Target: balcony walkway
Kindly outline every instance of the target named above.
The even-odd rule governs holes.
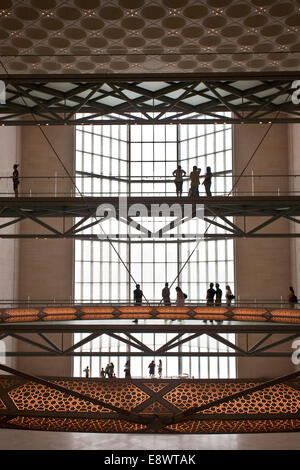
[[[176,239],[177,235],[170,231],[176,227],[196,217],[201,217],[213,227],[222,228],[222,233],[211,232],[207,230],[205,234],[184,234],[180,239],[193,239],[198,237],[210,239],[239,238],[289,238],[300,237],[300,233],[288,230],[279,233],[275,231],[263,231],[279,219],[300,223],[296,217],[300,217],[300,196],[269,196],[219,196],[194,198],[184,197],[121,197],[24,197],[14,198],[4,197],[0,198],[0,218],[11,219],[0,224],[0,238],[70,238],[96,240],[100,237],[88,229],[98,224],[105,215],[106,210],[113,212],[116,219],[128,225],[133,223],[132,217],[141,215],[141,208],[133,207],[134,204],[141,204],[149,217],[172,217],[176,219],[168,223],[155,234],[145,229],[136,223],[134,227],[140,234],[131,234],[130,238],[161,238]],[[35,222],[32,233],[5,233],[4,228],[19,223],[26,219]],[[64,230],[58,229],[56,225],[51,223],[53,218],[71,219],[71,226]],[[124,240],[128,238],[125,230],[125,234],[109,235],[110,239]],[[251,223],[251,229],[246,229],[246,217]],[[136,211],[129,216],[126,207]],[[232,218],[243,218],[241,223],[237,222],[238,219],[228,220]],[[253,217],[262,218],[258,223]],[[93,222],[85,223],[92,218]],[[103,215],[100,215],[99,206]]]

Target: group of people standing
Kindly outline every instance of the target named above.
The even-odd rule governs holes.
[[[201,169],[196,166],[193,166],[193,170],[190,174],[190,182],[189,197],[198,197],[199,193],[200,177]],[[178,165],[177,169],[173,171],[173,176],[175,176],[175,182],[177,197],[182,196],[183,179],[186,175],[186,171],[182,169],[180,165]],[[208,166],[206,169],[206,174],[202,183],[204,185],[207,196],[212,196],[211,189],[211,181],[213,175],[211,171],[211,167]]]
[[[111,362],[106,365],[105,369],[103,368],[101,368],[100,375],[101,378],[116,378],[116,376],[114,372],[114,364]]]
[[[152,360],[149,365],[148,364],[150,378],[154,378],[155,374],[155,371],[156,365],[154,360]],[[159,378],[163,377],[162,376],[162,360],[160,359],[157,366],[158,374]]]
[[[216,306],[220,306],[222,302],[222,297],[223,293],[221,289],[220,288],[219,283],[215,283],[216,290],[215,288],[214,290],[214,283],[210,283],[209,289],[207,291],[207,295],[206,299],[207,301],[207,305],[210,306],[214,305]],[[226,304],[227,306],[231,306],[231,302],[236,297],[233,295],[229,285],[226,285],[226,292],[225,296],[226,300]]]
[[[208,306],[213,305],[217,306],[221,305],[223,292],[220,288],[219,283],[215,283],[216,290],[214,287],[214,283],[210,283],[206,298]],[[165,306],[171,305],[170,292],[169,284],[166,282],[164,287],[162,290],[162,301]],[[187,296],[178,285],[175,289],[176,291],[176,305],[183,305]],[[142,300],[144,296],[139,284],[137,284],[135,289],[133,293],[134,295],[134,302],[139,305],[142,304]],[[226,305],[230,306],[232,301],[235,297],[232,293],[229,285],[226,285],[226,292],[225,296],[226,300]]]
[[[114,365],[112,362],[108,363],[105,369],[101,367],[100,376],[102,378],[116,378],[116,374],[114,372]],[[153,378],[155,375],[155,371],[156,365],[154,360],[152,360],[148,366],[150,378]],[[131,378],[130,365],[130,360],[128,359],[125,364],[124,366],[125,378]],[[160,359],[157,365],[158,375],[160,379],[162,376],[162,360]],[[86,379],[90,377],[90,370],[88,365],[84,370]]]

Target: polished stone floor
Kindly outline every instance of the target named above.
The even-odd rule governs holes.
[[[285,450],[300,450],[300,433],[245,434],[185,435],[168,435],[112,434],[80,433],[67,433],[12,430],[0,429],[0,449],[3,450],[172,450]]]

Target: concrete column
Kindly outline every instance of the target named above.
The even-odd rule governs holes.
[[[236,297],[240,297],[241,301],[258,299],[256,301],[261,301],[274,299],[280,301],[281,295],[286,301],[291,280],[290,251],[290,239],[238,239],[235,243],[235,261]],[[288,158],[289,149],[288,142],[288,126],[283,124],[273,124],[244,174],[249,176],[263,174],[272,176],[254,180],[254,195],[262,195],[267,192],[277,194],[279,188],[280,194],[288,193],[289,189],[288,178],[280,178],[275,176],[279,174],[288,174],[289,169]],[[268,128],[268,125],[236,125],[233,130],[234,174],[240,174],[243,170]],[[286,359],[276,358],[269,359],[261,358],[249,359],[240,357],[237,362],[237,374],[239,378],[252,377],[271,377],[287,373],[294,368],[290,358]],[[264,228],[263,232],[274,231],[280,233],[290,232],[289,222],[282,219]],[[237,186],[238,194],[242,195],[244,191],[252,195],[252,183],[251,178],[241,179]],[[241,347],[254,344],[262,335],[252,336],[238,335],[237,342]],[[247,230],[267,219],[257,218],[248,218],[245,222]],[[237,218],[236,222],[243,227],[244,222],[243,218]],[[279,350],[289,350],[290,345],[279,346]],[[273,336],[269,342],[274,342],[279,337]]]
[[[19,293],[20,299],[41,300],[50,300],[57,302],[70,299],[73,292],[73,240],[69,239],[38,240],[34,239],[21,239],[20,244],[20,260]],[[51,193],[54,197],[54,175],[66,176],[66,172],[39,128],[34,126],[23,126],[22,131],[22,159],[20,167],[20,175],[30,177],[49,176],[53,179],[36,179],[26,180],[21,187],[21,191],[27,191],[31,188],[32,194]],[[74,126],[58,126],[43,128],[69,173],[73,176],[74,144]],[[72,369],[72,358],[32,358],[20,357],[18,361],[18,368],[36,374],[66,376],[71,375]],[[21,226],[22,233],[46,233],[47,230],[31,221],[24,221]],[[58,180],[58,192],[64,192],[66,196],[70,195],[73,188],[72,182],[68,179]],[[70,227],[73,220],[65,219],[51,219],[51,225],[61,231]],[[71,345],[72,335],[57,335],[49,335],[59,346],[63,343],[65,347]],[[20,341],[18,347],[18,351],[25,351],[32,350],[32,346]],[[31,338],[37,340],[36,334]],[[49,223],[49,219],[43,220]]]
[[[21,130],[19,127],[5,126],[0,126],[0,174],[2,178],[0,180],[0,197],[13,196],[13,187],[11,179],[6,177],[12,177],[13,167],[13,163],[20,163],[20,140]],[[13,300],[18,298],[18,272],[19,242],[17,239],[0,239],[0,294],[1,302],[8,300]],[[6,350],[13,350],[15,347],[15,339],[8,338],[4,340]],[[18,233],[18,225],[13,225],[4,229],[2,233],[13,234]],[[3,359],[6,364],[12,367],[16,367],[16,360],[12,358]],[[10,221],[7,219],[0,219],[1,224]],[[1,306],[10,306],[10,303],[2,303]]]

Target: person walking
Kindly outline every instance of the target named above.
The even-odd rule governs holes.
[[[226,295],[225,293],[226,300],[226,304],[229,308],[231,305],[232,300],[236,297],[232,294],[232,293],[231,289],[229,285],[226,285]]]
[[[171,305],[170,298],[170,290],[168,286],[168,284],[166,281],[165,286],[162,290],[162,295],[163,301],[165,306]]]
[[[175,176],[175,180],[174,180],[176,188],[177,197],[182,196],[183,177],[187,174],[186,173],[185,170],[182,169],[180,165],[178,165],[177,169],[173,171],[173,176]]]
[[[204,185],[207,197],[208,196],[212,196],[211,189],[211,182],[212,176],[211,167],[207,167],[206,172],[206,174],[204,180],[202,184]]]
[[[130,360],[128,359],[125,364],[124,369],[125,374],[125,378],[129,378],[131,377],[130,370]]]
[[[149,374],[152,379],[155,375],[155,364],[154,360],[152,360],[148,367],[149,369]]]
[[[290,307],[290,308],[294,308],[296,303],[298,302],[297,296],[295,294],[294,289],[291,285],[289,288],[288,300]]]
[[[162,361],[160,358],[158,365],[158,373],[160,379],[162,375]]]
[[[19,179],[18,164],[14,164],[13,167],[13,173],[12,177],[13,181],[13,188],[15,195],[15,197],[18,197],[18,193]]]
[[[184,305],[185,299],[186,297],[187,299],[187,295],[183,293],[182,289],[178,286],[176,288],[177,295],[176,304],[179,306]]]
[[[199,191],[200,177],[201,169],[196,166],[193,166],[193,170],[190,174],[190,180],[191,184],[189,196],[192,197],[198,197],[199,195]]]
[[[136,305],[140,305],[142,304],[143,292],[140,288],[140,285],[138,284],[136,284],[136,288],[133,292],[134,296],[134,301]],[[132,323],[138,324],[138,320],[136,319],[132,321],[134,322]]]

